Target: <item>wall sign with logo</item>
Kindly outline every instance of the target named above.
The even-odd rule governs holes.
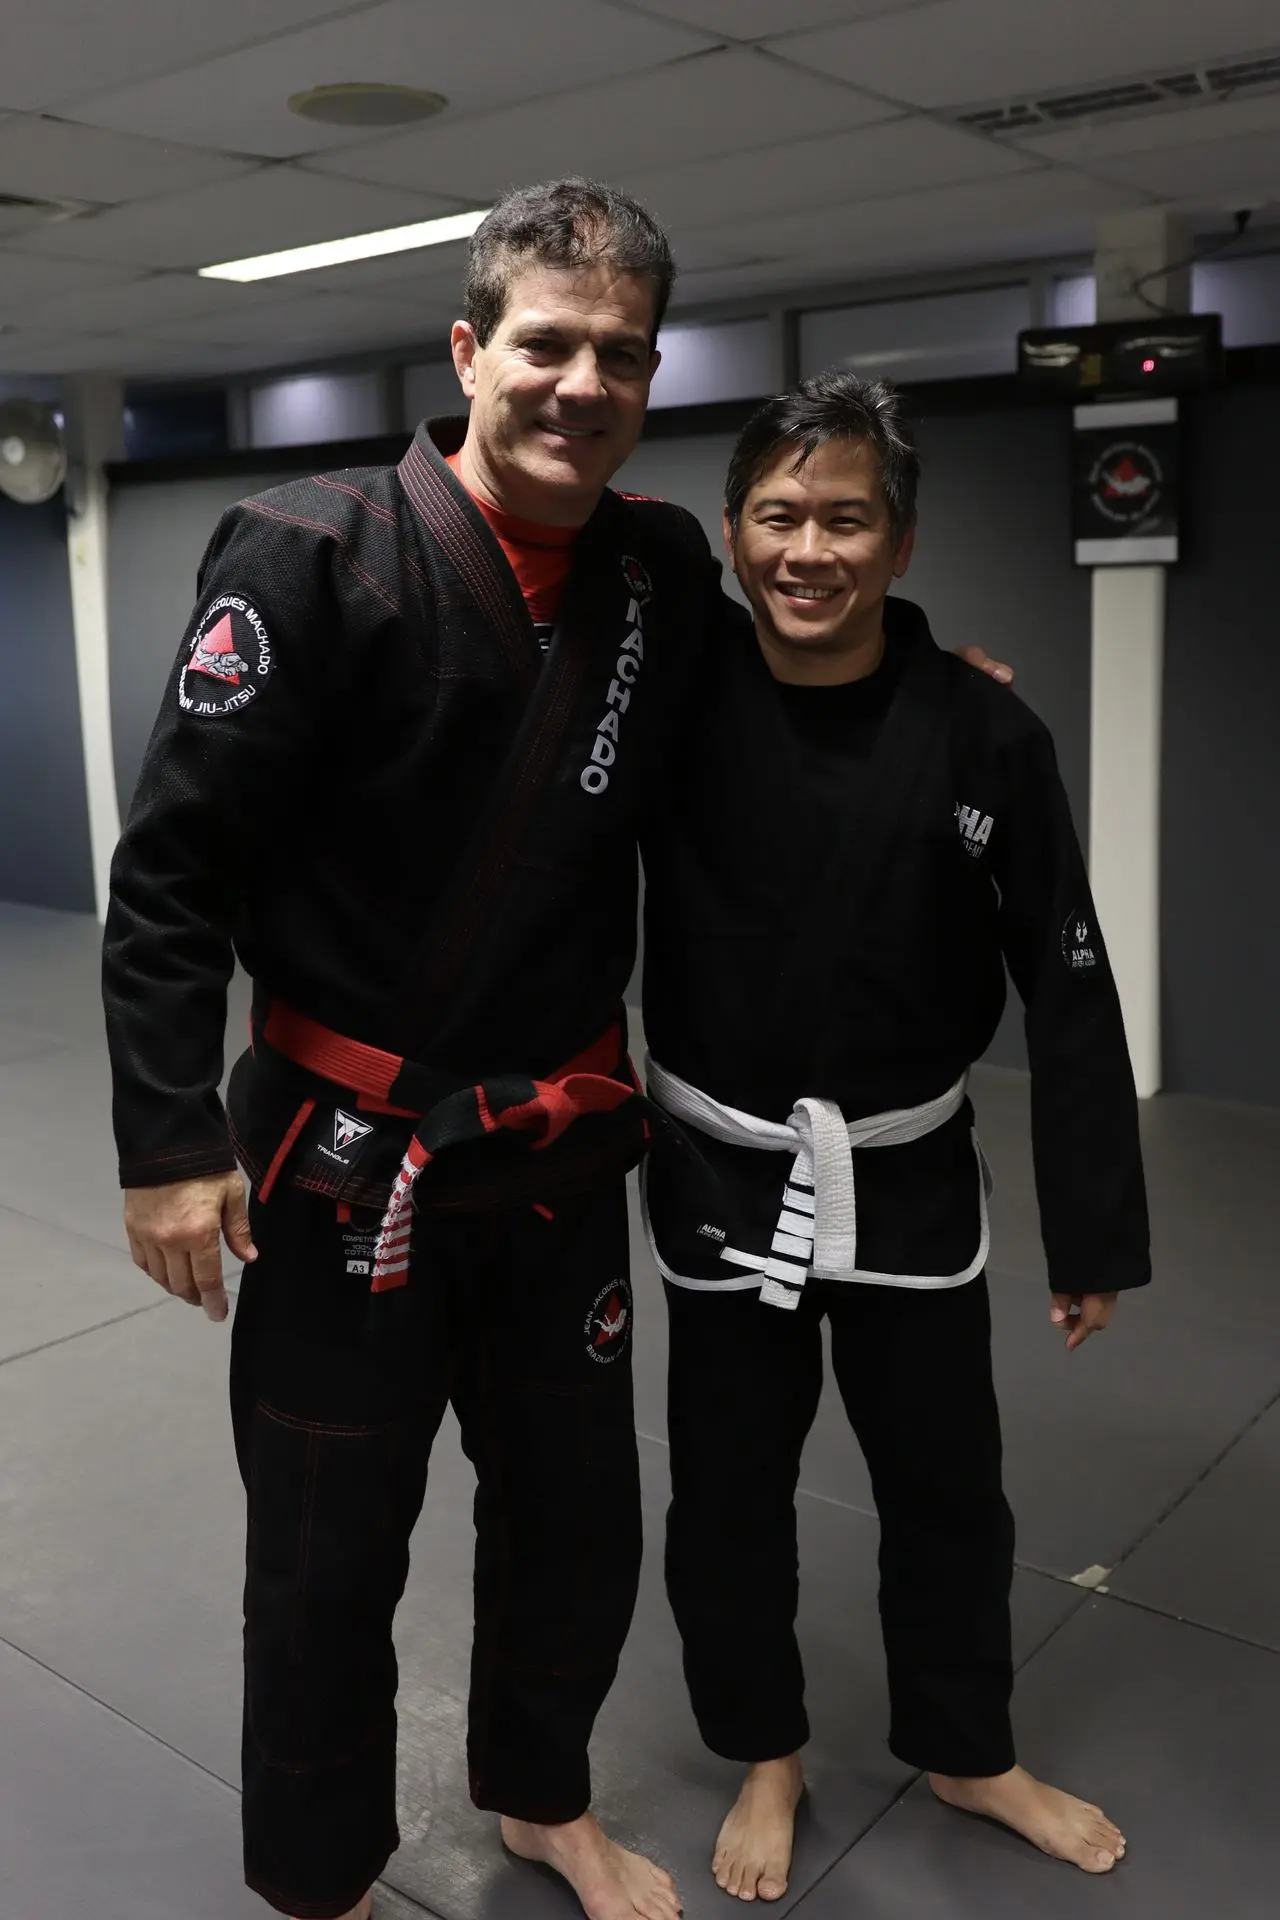
[[[1180,507],[1180,444],[1177,399],[1163,398],[1079,406],[1074,409],[1073,519],[1076,564],[1090,566],[1173,564],[1179,557]]]

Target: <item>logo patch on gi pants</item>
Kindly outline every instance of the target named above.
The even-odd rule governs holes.
[[[316,1143],[316,1150],[327,1159],[344,1168],[353,1167],[364,1143],[374,1131],[373,1127],[339,1108],[335,1111],[331,1148],[322,1141]]]
[[[184,712],[212,716],[223,715],[247,706],[265,685],[273,669],[272,648],[264,621],[254,606],[242,596],[231,594],[218,597],[202,617],[178,682],[178,703]]]
[[[586,1319],[584,1331],[588,1356],[597,1364],[608,1365],[617,1360],[627,1348],[631,1318],[631,1294],[627,1280],[617,1280],[605,1286],[596,1297]]]

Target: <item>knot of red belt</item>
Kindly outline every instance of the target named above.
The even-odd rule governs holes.
[[[383,1217],[374,1251],[372,1291],[379,1294],[407,1284],[410,1257],[413,1189],[422,1172],[444,1148],[504,1131],[535,1134],[530,1150],[546,1150],[578,1119],[586,1114],[610,1112],[637,1098],[638,1088],[597,1073],[566,1071],[547,1080],[524,1080],[508,1076],[465,1089],[438,1104],[419,1124],[404,1156]]]
[[[506,1131],[532,1135],[530,1151],[545,1151],[577,1120],[587,1114],[611,1112],[642,1097],[631,1063],[623,1053],[621,1027],[614,1025],[569,1062],[544,1079],[505,1074],[448,1092],[421,1115],[403,1158],[380,1227],[374,1254],[372,1291],[379,1294],[405,1285],[408,1275],[414,1186],[425,1168],[445,1149]],[[412,1116],[412,1108],[391,1105],[408,1064],[400,1057],[346,1038],[277,1001],[272,1004],[260,1031],[268,1044],[302,1066],[361,1096],[360,1106]],[[630,1077],[627,1083],[611,1077],[609,1070],[624,1063]]]

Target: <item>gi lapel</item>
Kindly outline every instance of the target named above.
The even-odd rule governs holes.
[[[449,419],[421,424],[398,469],[399,479],[425,538],[444,553],[485,621],[497,637],[505,659],[518,684],[527,691],[537,681],[542,657],[520,587],[490,526],[448,466],[444,454],[455,452],[465,436],[465,419]]]
[[[489,801],[455,864],[453,881],[411,959],[396,1001],[409,1014],[408,1045],[419,1044],[462,974],[477,938],[493,913],[531,819],[553,777],[581,705],[601,614],[601,560],[618,552],[618,501],[608,492],[575,542],[573,567],[548,658],[543,664],[517,582],[485,520],[476,512],[437,453],[434,466],[420,447],[421,433],[407,457],[410,496],[420,514],[433,502],[441,522],[423,522],[427,536],[442,546],[521,673],[526,693],[523,709],[493,783]],[[524,674],[526,643],[531,667]]]
[[[874,910],[877,885],[906,838],[935,826],[945,831],[950,785],[951,729],[947,669],[920,610],[904,602],[889,602],[885,625],[904,656],[895,693],[870,757],[858,771],[858,797],[819,870],[811,911],[803,916],[779,975],[777,1010],[786,1018],[786,1010],[813,1009],[813,1044],[805,1063],[804,1091],[822,1091],[816,1080],[831,1032],[841,1016],[840,980],[861,925]]]

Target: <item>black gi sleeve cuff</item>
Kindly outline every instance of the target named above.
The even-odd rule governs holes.
[[[1073,1277],[1068,1281],[1055,1280],[1051,1273],[1048,1285],[1051,1293],[1068,1295],[1074,1297],[1084,1294],[1111,1294],[1137,1290],[1150,1284],[1153,1277],[1150,1260],[1143,1262],[1126,1262],[1114,1272],[1103,1270],[1088,1273],[1085,1282],[1081,1282],[1079,1264],[1072,1267]]]
[[[162,1186],[185,1180],[233,1172],[237,1164],[233,1150],[228,1141],[142,1159],[119,1161],[119,1184],[124,1189]]]

